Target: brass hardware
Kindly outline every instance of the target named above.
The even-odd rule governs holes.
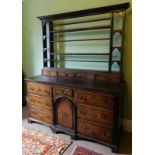
[[[80,102],[84,102],[86,99],[86,97],[82,96],[80,96]]]

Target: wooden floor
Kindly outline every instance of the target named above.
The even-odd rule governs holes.
[[[123,132],[121,136],[119,147],[119,153],[126,154],[131,154],[132,152],[132,134],[127,132]]]

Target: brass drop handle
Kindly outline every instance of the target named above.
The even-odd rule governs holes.
[[[86,98],[87,97],[81,96],[80,97],[80,102],[83,102],[81,103],[85,102]]]
[[[30,86],[30,90],[33,91],[34,89],[35,88],[31,88]]]
[[[86,126],[81,126],[81,128],[86,129]]]
[[[107,137],[111,136],[110,135],[110,134],[111,133],[107,132],[103,134]]]
[[[67,90],[64,90],[64,92],[63,92],[66,96],[67,94]]]
[[[112,103],[111,100],[108,100],[107,103],[110,104]]]
[[[87,111],[81,111],[79,112],[83,115],[86,115],[87,113]]]
[[[106,118],[109,120],[111,120],[111,117],[109,116]]]
[[[96,98],[92,98],[92,103],[95,103],[96,102]]]

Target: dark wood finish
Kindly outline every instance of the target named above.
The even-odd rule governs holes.
[[[44,57],[43,62],[43,66],[46,67],[47,67],[47,62],[44,61],[45,58],[47,58],[47,51],[48,50],[44,51],[45,47],[47,50],[47,40],[46,27],[46,22],[42,21],[42,31],[43,39],[42,37],[43,47],[43,52],[44,50],[43,55],[43,59]]]
[[[54,67],[55,62],[59,63],[63,60],[57,62],[57,57],[54,57],[54,55],[58,55],[59,54],[54,54],[54,45],[55,43],[60,44],[58,43],[73,42],[94,41],[109,40],[110,44],[109,49],[110,49],[108,61],[109,65],[108,67],[108,72],[121,72],[122,70],[122,55],[121,53],[121,58],[119,62],[120,70],[119,68],[117,69],[116,67],[116,71],[112,70],[111,70],[113,62],[112,59],[113,40],[113,36],[115,32],[120,32],[123,36],[124,32],[124,27],[123,25],[122,29],[116,30],[115,31],[113,22],[114,18],[114,12],[118,12],[120,11],[124,12],[129,6],[129,3],[122,3],[124,4],[119,4],[111,6],[97,8],[78,11],[60,14],[38,17],[42,22],[43,36],[43,59],[44,67]],[[110,30],[110,38],[100,38],[80,39],[67,39],[69,40],[62,39],[62,40],[58,37],[56,41],[54,38],[54,34],[59,33],[66,33],[84,31],[99,30],[103,30],[101,29]],[[55,27],[60,26],[67,25],[94,22],[101,21],[103,20],[107,20],[112,21],[108,25],[103,23],[102,25],[98,26],[94,26],[84,27],[76,28],[64,29],[62,28],[58,30],[55,29]],[[79,21],[70,22],[54,24],[54,22],[59,20],[60,19],[66,20],[70,18],[86,17],[89,16],[102,14],[106,14],[107,13],[108,17],[104,17],[99,19],[95,19],[87,20],[87,19]],[[95,61],[84,61],[86,62],[99,63],[97,62],[103,63],[106,61],[97,61],[93,60]],[[83,60],[79,60],[78,62],[83,62]],[[102,68],[105,72],[107,69]],[[121,44],[120,48],[122,48],[123,44]],[[77,60],[69,60],[72,61],[76,61],[77,63]],[[124,15],[123,17],[123,24],[124,22]],[[111,13],[111,19],[109,16]],[[64,61],[68,61],[66,60],[64,59]],[[123,38],[122,41],[123,43]]]
[[[92,80],[107,81],[112,81],[117,82],[121,81],[121,74],[119,73],[109,73],[98,71],[87,70],[73,69],[69,69],[55,68],[49,69],[51,68],[43,68],[42,70],[42,74],[43,76],[54,77],[67,77],[76,78]]]
[[[115,5],[107,6],[96,8],[84,10],[70,12],[68,13],[64,13],[52,15],[38,17],[41,21],[48,20],[52,20],[50,21],[57,20],[71,18],[75,18],[91,15],[96,15],[110,12],[114,10],[119,10],[123,9],[127,10],[125,9],[129,8],[130,4],[128,3],[122,3],[124,4],[119,4]]]

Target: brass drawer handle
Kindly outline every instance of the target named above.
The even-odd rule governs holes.
[[[107,137],[110,137],[111,134],[108,132],[107,132],[103,134]]]
[[[67,90],[65,90],[64,89],[63,94],[67,95]]]
[[[34,88],[31,88],[28,90],[33,91],[34,91]]]
[[[80,96],[80,102],[82,102],[82,103],[86,101],[86,97],[82,96]]]
[[[96,102],[96,98],[92,98],[92,103],[95,103]]]
[[[87,113],[87,111],[81,111],[79,112],[83,115],[86,115]]]
[[[86,126],[85,127],[84,125],[80,127],[84,130],[86,129]]]

